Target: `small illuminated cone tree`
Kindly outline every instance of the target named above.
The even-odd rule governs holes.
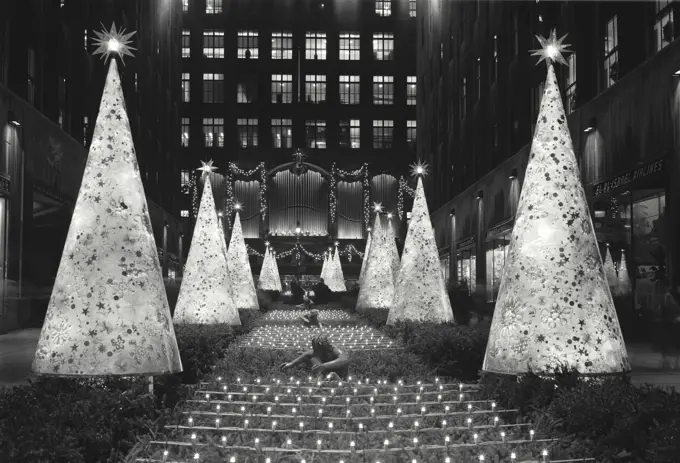
[[[251,269],[247,250],[243,236],[239,212],[237,210],[234,221],[231,238],[227,254],[227,261],[233,290],[234,298],[238,309],[259,310],[259,306]]]
[[[275,272],[276,264],[270,249],[268,245],[267,247],[258,282],[258,288],[267,291],[279,291],[278,287],[276,283],[276,276]]]
[[[426,165],[417,164],[413,168],[418,180],[410,221],[405,241],[398,277],[396,281],[394,297],[388,317],[387,324],[393,324],[398,321],[415,320],[445,323],[454,321],[453,313],[450,302],[441,273],[439,255],[423,188],[422,177],[426,171]]]
[[[343,272],[340,260],[339,248],[336,246],[335,251],[329,263],[327,272],[328,280],[326,284],[332,292],[342,292],[346,291],[346,286]]]
[[[283,290],[280,274],[278,267],[278,262],[276,258],[276,252],[270,248],[270,252],[272,259],[271,258],[272,263],[272,267],[274,275],[274,279],[276,286],[276,291],[282,292]]]
[[[606,247],[604,263],[604,270],[605,274],[610,290],[612,294],[616,294],[618,285],[618,277],[610,251],[609,244],[607,244]]]
[[[627,269],[627,265],[625,256],[625,252],[623,249],[621,252],[621,260],[619,265],[618,278],[617,290],[615,294],[619,296],[624,296],[629,295],[632,291],[632,285],[630,277]]]
[[[543,49],[534,52],[548,63],[547,79],[505,264],[483,366],[484,371],[504,374],[553,373],[558,366],[576,370],[583,374],[606,374],[623,372],[630,369],[626,350],[602,262],[577,164],[552,61],[567,64],[561,54],[565,47],[552,31],[549,39],[538,37]]]
[[[224,239],[219,226],[210,179],[206,174],[212,170],[212,160],[208,163],[203,163],[205,181],[201,200],[183,277],[174,314],[174,323],[199,324],[218,324],[241,325],[239,314],[232,296],[226,258],[224,251]]]
[[[359,278],[359,286],[361,287],[363,284],[363,278],[365,271],[366,264],[368,260],[369,252],[372,240],[372,229],[369,229],[369,232],[364,252]]]
[[[393,226],[391,219],[391,214],[388,214],[388,219],[386,232],[386,239],[387,245],[390,250],[391,258],[392,273],[394,281],[396,282],[401,262],[398,250],[396,243],[396,239]]]
[[[328,265],[330,260],[329,257],[329,252],[324,252],[324,256],[320,277],[326,281],[328,277],[327,275],[328,271]]]
[[[367,309],[389,309],[394,295],[394,281],[392,275],[392,253],[387,241],[388,237],[388,233],[382,224],[380,214],[376,213],[373,229],[373,237],[367,261],[363,280],[360,288],[356,306],[356,310],[360,312]]]
[[[149,376],[181,372],[182,368],[145,196],[137,161],[116,60],[110,63],[82,181],[32,366],[34,372],[41,375],[71,376],[136,375]],[[118,32],[114,25],[110,32],[97,32],[99,47],[95,54],[102,53],[107,60],[110,54],[130,55],[129,38],[133,33]]]

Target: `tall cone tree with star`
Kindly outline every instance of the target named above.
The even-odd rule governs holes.
[[[116,60],[110,62],[86,165],[59,267],[31,369],[37,374],[62,376],[139,375],[149,376],[181,372],[182,368],[144,191],[139,171]],[[99,49],[94,54],[103,54],[106,60],[113,53],[123,56],[131,56],[129,44],[132,33],[118,32],[114,25],[111,31],[97,32]]]
[[[617,290],[615,295],[620,296],[624,296],[630,294],[632,291],[632,285],[628,271],[627,266],[625,254],[625,250],[621,250],[621,260],[619,265],[618,278]]]
[[[574,368],[583,374],[619,373],[630,369],[627,354],[602,262],[576,160],[552,61],[567,64],[561,54],[565,47],[553,31],[549,39],[538,37],[542,47],[533,54],[547,60],[547,78],[528,164],[513,228],[490,333],[483,369],[488,372],[517,375],[532,372],[552,372],[558,367]]]
[[[361,287],[363,284],[363,280],[365,272],[366,262],[367,264],[371,244],[372,240],[372,229],[370,229],[369,232],[365,247],[364,252],[359,278],[359,286]]]
[[[276,278],[277,276],[275,271],[276,265],[269,245],[266,246],[265,256],[260,273],[258,281],[258,288],[267,291],[278,291],[279,289],[276,283]]]
[[[387,242],[388,234],[383,225],[381,219],[380,214],[377,210],[374,221],[373,230],[373,238],[366,265],[364,277],[359,292],[356,305],[356,310],[360,312],[369,309],[389,309],[394,295],[394,281],[392,275],[392,254]]]
[[[219,226],[219,218],[216,212],[209,174],[214,170],[211,160],[201,167],[205,181],[191,244],[175,310],[174,319],[176,323],[199,324],[214,324],[225,323],[231,325],[241,325],[238,309],[233,299],[224,246],[224,239]]]
[[[324,254],[323,262],[321,271],[320,276],[321,279],[327,280],[328,267],[329,261],[329,251],[325,251]]]
[[[612,294],[616,294],[618,283],[618,277],[612,256],[610,251],[609,244],[607,244],[605,253],[604,266],[604,270],[605,274],[610,290]]]
[[[392,222],[391,214],[388,214],[388,219],[386,231],[386,239],[387,245],[390,249],[391,259],[392,273],[395,283],[398,275],[401,262],[398,250],[396,243],[396,239]]]
[[[327,274],[328,280],[326,284],[332,292],[342,292],[346,291],[346,286],[340,258],[340,254],[337,245],[336,245],[334,254],[333,254],[328,266]]]
[[[227,258],[229,273],[232,283],[234,298],[238,309],[259,310],[259,306],[248,255],[243,235],[239,212],[237,208],[229,246],[227,254]]]
[[[439,255],[431,222],[422,182],[422,177],[426,172],[426,165],[418,164],[413,167],[414,175],[418,176],[418,181],[411,215],[411,219],[406,236],[399,273],[395,285],[395,292],[387,323],[391,325],[398,321],[417,320],[445,323],[454,321],[450,300],[447,293],[440,269]]]

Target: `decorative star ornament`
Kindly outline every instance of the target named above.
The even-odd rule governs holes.
[[[208,161],[201,161],[202,165],[202,166],[196,169],[198,171],[202,171],[203,172],[202,177],[204,177],[208,174],[217,170],[217,167],[213,165],[214,161],[212,159]]]
[[[392,219],[393,216],[392,213],[388,213],[387,216],[388,219]]]
[[[131,51],[136,51],[136,48],[129,45],[133,42],[129,39],[137,32],[134,31],[127,33],[124,28],[119,31],[114,22],[109,32],[102,25],[103,31],[95,31],[96,38],[94,40],[97,48],[92,55],[102,55],[102,57],[107,63],[112,54],[117,54],[121,59],[124,65],[124,56],[135,57]]]
[[[543,37],[540,35],[535,35],[542,48],[529,51],[533,52],[531,56],[538,56],[539,59],[536,65],[540,64],[544,59],[548,66],[553,62],[557,62],[564,65],[568,65],[562,54],[565,53],[570,53],[573,51],[567,49],[571,45],[562,43],[568,34],[566,34],[558,40],[556,36],[556,30],[552,29],[548,38]]]
[[[374,210],[377,214],[378,213],[382,212],[383,208],[382,204],[379,202],[374,202]]]
[[[234,208],[236,210],[241,210],[242,207],[240,203],[234,203],[233,209]]]
[[[428,173],[429,165],[426,163],[420,161],[416,163],[415,163],[410,166],[411,168],[411,175],[414,177],[425,177]]]
[[[268,241],[266,241],[265,244],[266,247],[269,247],[270,246],[270,242]]]

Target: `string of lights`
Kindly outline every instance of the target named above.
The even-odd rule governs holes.
[[[233,224],[232,223],[232,219],[234,207],[233,188],[233,179],[231,175],[227,173],[225,184],[225,196],[228,226],[230,230]]]
[[[233,175],[243,178],[249,178],[259,173],[260,193],[260,208],[261,220],[265,219],[267,211],[267,172],[265,162],[260,162],[257,167],[247,171],[242,169],[232,162],[229,162],[229,188],[227,197],[229,202],[233,205],[234,201],[233,194]]]
[[[196,181],[196,174],[190,176],[190,189],[192,192],[192,206],[193,218],[197,217],[198,213],[199,204],[198,195],[198,184]]]
[[[368,224],[367,214],[371,214],[368,210],[368,199],[366,198],[368,185],[368,176],[369,174],[368,163],[364,163],[361,168],[351,171],[347,171],[337,167],[336,163],[333,163],[332,166],[329,192],[330,200],[329,202],[331,219],[331,223],[335,223],[337,212],[337,181],[338,177],[349,180],[358,180],[358,178],[363,176],[364,200],[364,214],[365,222]]]
[[[401,176],[399,180],[398,194],[397,209],[399,219],[403,219],[404,201],[404,191],[412,197],[415,195],[415,189],[411,188],[408,184],[404,177],[405,176]]]

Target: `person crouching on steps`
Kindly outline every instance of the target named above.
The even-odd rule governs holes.
[[[286,370],[304,362],[310,365],[312,373],[317,374],[317,380],[346,380],[349,372],[349,357],[338,348],[332,345],[326,335],[321,334],[314,337],[311,342],[312,346],[312,350],[304,353],[291,362],[282,364],[281,369]]]
[[[323,325],[319,320],[319,311],[315,309],[308,312],[306,312],[298,318],[303,322],[305,327],[310,327],[308,328],[317,327],[322,327]]]

